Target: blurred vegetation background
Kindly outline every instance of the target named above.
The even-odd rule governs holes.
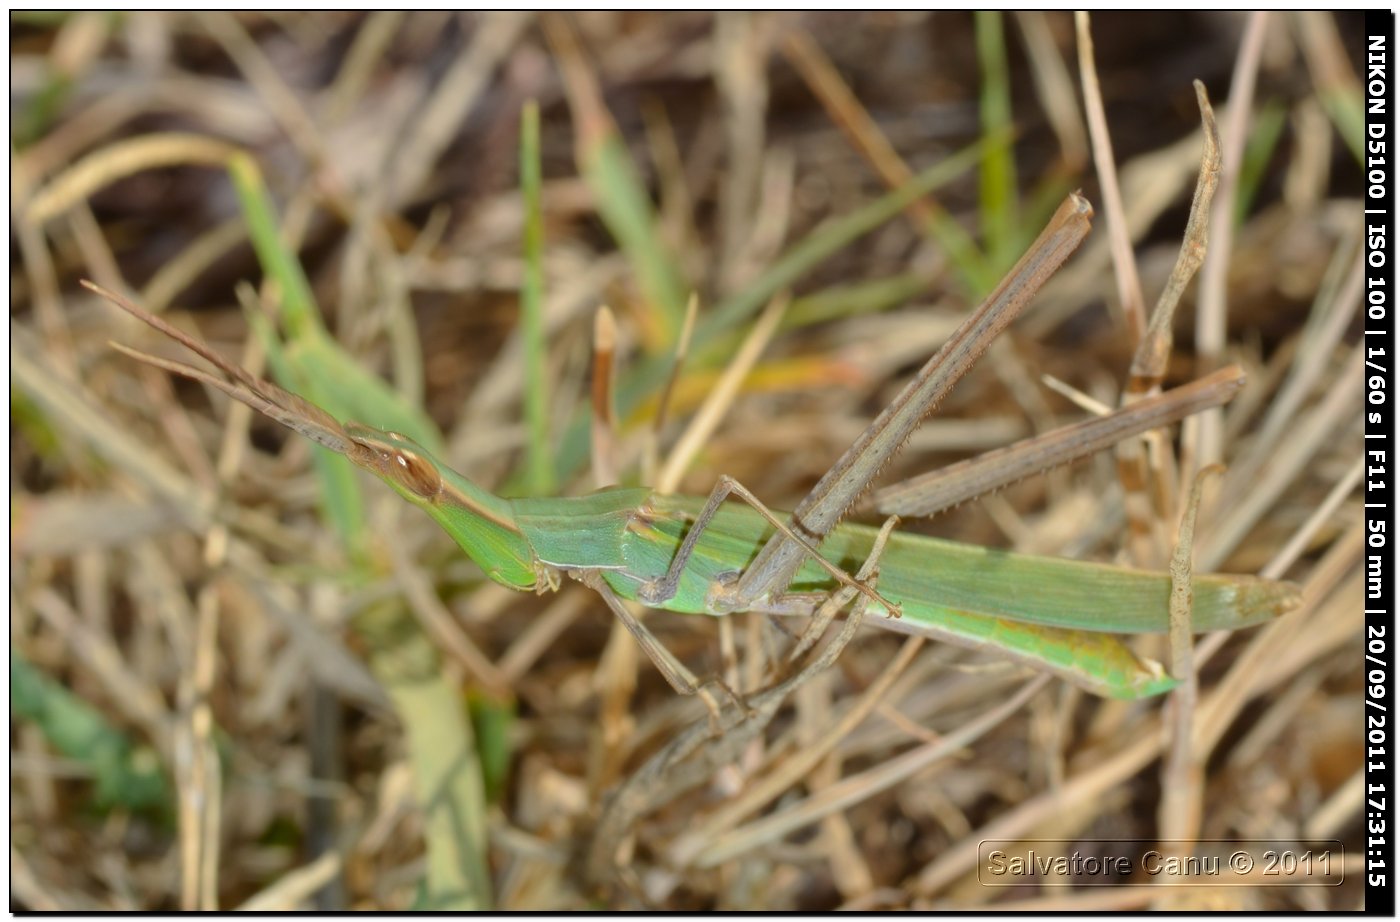
[[[1115,404],[1134,350],[1090,128],[1074,19],[1069,13],[670,14],[22,13],[11,14],[11,898],[14,909],[345,908],[1131,908],[1342,909],[1360,905],[1359,873],[1337,888],[990,890],[976,882],[975,843],[991,836],[1093,842],[1164,836],[1163,804],[1191,803],[1185,829],[1203,839],[1341,840],[1362,854],[1359,479],[1361,14],[1093,14],[1093,57],[1143,303],[1153,305],[1180,247],[1203,141],[1191,80],[1203,80],[1217,111],[1226,158],[1207,263],[1177,314],[1168,385],[1239,361],[1252,383],[1210,430],[1178,441],[1181,480],[1214,456],[1231,466],[1198,526],[1197,566],[1297,580],[1306,603],[1286,624],[1228,639],[1202,667],[1193,771],[1163,773],[1164,701],[1126,707],[1053,685],[1002,714],[1026,676],[988,657],[908,644],[867,626],[835,667],[801,689],[767,729],[686,794],[656,796],[608,841],[609,800],[704,713],[675,695],[582,586],[537,599],[493,587],[428,520],[272,424],[112,352],[109,339],[174,357],[174,350],[77,286],[84,277],[121,292],[339,415],[413,433],[478,482],[509,495],[587,492],[603,481],[647,482],[771,301],[788,302],[776,332],[699,452],[663,475],[699,495],[727,472],[778,508],[794,504],[1033,239],[1064,194],[1081,188],[1099,211],[1092,238],[884,475],[888,483],[1084,415],[1041,375]],[[990,546],[1126,561],[1126,512],[1112,459],[1099,457],[909,527]],[[776,635],[766,621],[656,615],[647,622],[695,670],[755,689]],[[614,477],[590,464],[590,370],[600,366],[594,311],[607,303],[616,319]],[[699,319],[663,423],[654,422],[693,292]],[[1144,561],[1165,568],[1175,511]],[[599,876],[592,860],[619,847],[624,868]]]

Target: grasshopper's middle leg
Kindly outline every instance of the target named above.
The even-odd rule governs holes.
[[[712,727],[717,731],[722,726],[720,705],[710,691],[710,686],[717,686],[730,703],[745,711],[747,707],[739,696],[719,679],[702,681],[657,639],[653,633],[637,619],[596,570],[569,571],[578,580],[599,594],[675,691],[681,695],[698,697],[709,712]]]
[[[839,635],[808,663],[800,663],[812,643],[802,645],[787,657],[794,670],[749,700],[750,718],[704,743],[699,725],[683,732],[613,791],[606,801],[588,852],[588,876],[603,882],[631,870],[619,857],[619,845],[644,814],[694,788],[722,765],[732,762],[767,726],[787,698],[804,683],[834,662],[859,628],[870,600],[849,586],[841,586],[804,601],[812,617],[811,642],[818,639],[840,608],[855,602]],[[878,579],[878,562],[898,518],[892,516],[886,521],[856,579],[873,583]]]
[[[699,513],[664,575],[643,584],[638,595],[639,600],[650,605],[660,605],[675,595],[682,574],[701,536],[726,498],[732,493],[747,503],[781,534],[795,542],[804,553],[830,574],[837,583],[860,593],[884,607],[891,616],[898,617],[900,608],[861,580],[855,579],[823,557],[815,546],[776,515],[742,484],[727,475],[722,475]],[[726,598],[723,610],[714,613],[721,614],[744,609],[764,599],[738,599]],[[767,601],[776,602],[782,598],[785,586],[769,587],[765,595]],[[712,597],[717,597],[733,584],[716,584],[712,589]]]

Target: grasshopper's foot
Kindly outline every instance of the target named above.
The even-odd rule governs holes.
[[[719,678],[712,678],[705,681],[697,690],[697,694],[705,705],[709,713],[709,723],[712,738],[722,737],[726,729],[723,717],[723,708],[710,689],[716,689],[723,698],[727,699],[727,706],[743,714],[741,722],[752,719],[757,713],[744,698],[735,692]]]
[[[741,575],[739,571],[729,571],[715,575],[706,593],[705,606],[707,612],[714,615],[724,615],[739,610],[734,590],[738,583]]]
[[[637,594],[637,600],[645,605],[654,606],[665,600],[662,596],[662,579],[651,579],[643,582],[640,587]]]

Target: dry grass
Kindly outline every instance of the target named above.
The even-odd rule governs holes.
[[[234,145],[256,155],[338,340],[420,402],[444,431],[454,467],[492,487],[522,468],[525,374],[517,306],[525,279],[516,141],[524,101],[541,103],[545,315],[554,438],[588,400],[595,308],[614,309],[618,377],[666,339],[642,282],[612,239],[574,157],[612,130],[627,143],[656,203],[655,233],[701,298],[697,343],[676,380],[659,448],[663,461],[723,372],[699,344],[707,307],[745,290],[793,243],[980,137],[989,22],[964,15],[574,15],[550,20],[446,14],[77,14],[12,22],[12,98],[18,101],[11,253],[12,648],[96,735],[65,749],[44,722],[11,714],[11,893],[16,908],[404,908],[416,905],[433,848],[404,748],[413,715],[395,715],[352,621],[389,597],[419,613],[464,709],[488,676],[515,689],[508,769],[487,819],[494,904],[502,908],[1144,908],[1354,909],[1361,900],[1355,873],[1339,888],[1003,890],[977,883],[977,843],[983,839],[1150,840],[1168,830],[1205,839],[1362,839],[1359,495],[1359,168],[1329,119],[1359,47],[1359,19],[1211,14],[1092,18],[1099,99],[1077,98],[1080,55],[1068,13],[1001,22],[1013,110],[1014,196],[968,173],[804,273],[757,365],[675,478],[694,495],[729,473],[776,507],[791,507],[948,333],[1001,248],[1025,245],[1063,190],[1080,186],[1097,205],[1108,165],[1122,196],[1079,253],[884,474],[886,484],[1083,415],[1038,380],[1047,374],[1107,405],[1122,395],[1141,312],[1166,283],[1182,239],[1202,143],[1191,79],[1204,80],[1218,113],[1224,163],[1208,262],[1177,313],[1167,386],[1238,361],[1251,382],[1215,423],[1159,443],[1154,530],[1173,535],[1195,470],[1219,456],[1230,471],[1207,492],[1195,533],[1197,571],[1262,572],[1302,584],[1305,606],[1269,628],[1197,642],[1199,686],[1187,721],[1163,698],[1132,706],[1102,701],[981,657],[864,627],[834,666],[772,703],[772,723],[722,747],[696,734],[704,709],[677,696],[583,587],[536,599],[488,585],[433,526],[383,489],[367,488],[379,578],[347,583],[301,441],[111,351],[107,340],[163,348],[78,287],[80,277],[129,291],[259,374],[264,360],[239,310],[234,284],[261,278],[225,174],[206,165]],[[912,528],[985,544],[1107,561],[1126,553],[1128,529],[1117,469],[1107,457],[1041,476]],[[776,637],[767,621],[651,615],[647,623],[691,669],[751,691],[761,686]],[[693,779],[656,778],[617,831],[609,792],[634,792],[665,746],[697,747]],[[649,416],[620,409],[611,460],[627,473],[648,455]],[[600,827],[628,857],[625,873],[597,873]],[[164,800],[130,803],[155,764],[169,781]],[[1161,803],[1185,803],[1200,820],[1158,825]],[[1010,214],[1025,239],[984,240]],[[96,797],[102,779],[122,778],[115,805]],[[92,758],[99,737],[123,753],[115,763]],[[1142,548],[1166,570],[1170,545]],[[581,469],[564,489],[593,488]]]

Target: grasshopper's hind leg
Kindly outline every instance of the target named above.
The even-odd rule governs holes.
[[[870,601],[868,597],[856,598],[856,591],[849,586],[840,586],[827,595],[814,598],[812,593],[791,593],[776,597],[771,605],[762,609],[774,615],[790,613],[795,607],[805,604],[812,605],[811,614],[793,649],[788,654],[788,662],[795,665],[812,649],[826,632],[838,612],[854,600],[855,605],[847,616],[847,625],[815,662],[804,668],[819,671],[834,662],[852,638],[862,619]],[[859,584],[875,588],[878,583],[878,564],[889,538],[899,521],[899,516],[889,516],[883,524],[862,566],[854,576]]]

